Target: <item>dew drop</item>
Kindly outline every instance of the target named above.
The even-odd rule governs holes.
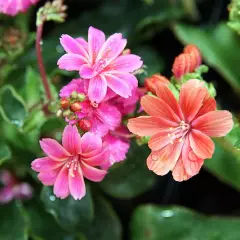
[[[161,211],[161,216],[167,218],[174,216],[174,212],[170,210],[166,210],[162,212]]]
[[[50,201],[55,201],[56,199],[57,198],[53,195],[52,195],[49,197]]]

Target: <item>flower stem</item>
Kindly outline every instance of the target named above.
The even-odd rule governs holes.
[[[37,25],[37,27],[36,40],[35,45],[37,57],[38,65],[41,78],[42,82],[43,85],[45,90],[46,96],[48,100],[49,101],[53,100],[52,99],[50,87],[48,82],[45,70],[43,61],[41,45],[43,29],[43,25],[44,23]]]
[[[115,131],[112,131],[112,134],[116,136],[131,139],[129,138],[134,138],[137,136],[134,134],[127,134]]]

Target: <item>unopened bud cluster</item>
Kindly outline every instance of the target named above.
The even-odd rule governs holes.
[[[188,73],[194,72],[201,64],[202,60],[201,54],[199,49],[194,45],[187,45],[181,54],[175,58],[173,65],[172,71],[176,79],[181,79],[181,77]]]
[[[82,102],[85,101],[86,97],[84,94],[77,93],[75,90],[70,96],[69,98],[61,98],[58,111],[57,112],[57,116],[60,117],[66,118],[70,121],[74,121],[78,122],[79,127],[84,131],[88,131],[91,127],[91,123],[89,120],[85,119],[83,119],[79,120],[78,117],[77,113],[81,112],[82,108]]]
[[[44,21],[49,21],[64,22],[65,19],[67,15],[66,14],[67,6],[63,4],[63,0],[55,0],[52,2],[48,2],[41,8],[39,10],[37,14],[37,26],[41,25]]]
[[[169,79],[162,75],[158,74],[155,74],[150,77],[145,79],[144,86],[146,89],[148,91],[154,94],[156,94],[156,85],[159,84],[169,84]]]

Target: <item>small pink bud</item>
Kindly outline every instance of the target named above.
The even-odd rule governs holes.
[[[78,112],[81,111],[82,107],[81,103],[80,102],[77,102],[73,103],[70,105],[70,109],[74,112]]]
[[[63,109],[67,109],[69,106],[69,99],[65,98],[63,98],[60,100],[61,108]]]
[[[91,122],[87,119],[81,119],[78,123],[79,126],[81,130],[85,131],[86,132],[90,130],[92,126]]]

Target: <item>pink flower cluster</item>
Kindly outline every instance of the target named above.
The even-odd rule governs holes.
[[[22,182],[17,181],[17,180],[10,172],[6,170],[2,170],[0,173],[0,182],[2,186],[4,187],[0,188],[0,204],[4,204],[9,202],[14,199],[22,199],[22,200],[26,199],[30,199],[32,196],[33,191],[31,186],[28,183]]]
[[[42,150],[46,153],[47,157],[36,159],[32,164],[32,169],[39,172],[38,178],[45,185],[54,186],[54,193],[57,197],[66,198],[70,193],[76,200],[82,198],[85,194],[85,187],[84,178],[97,182],[102,180],[107,173],[107,169],[117,162],[125,160],[130,145],[128,137],[129,133],[126,127],[122,123],[123,117],[135,111],[137,102],[143,94],[138,87],[138,82],[133,72],[137,70],[142,66],[142,62],[139,57],[124,50],[127,42],[119,33],[111,35],[107,40],[104,33],[90,26],[88,34],[88,42],[82,38],[73,38],[67,35],[62,36],[60,41],[66,53],[59,59],[58,64],[59,68],[69,71],[79,71],[80,78],[74,79],[60,90],[61,103],[61,112],[66,121],[69,125],[65,127],[62,140],[62,146],[53,139],[44,139],[40,142]],[[80,137],[77,125],[82,133],[87,132]]]
[[[37,3],[40,0],[0,0],[0,13],[6,14],[7,15],[14,16],[21,12],[26,12],[28,8],[32,6],[32,5]]]

